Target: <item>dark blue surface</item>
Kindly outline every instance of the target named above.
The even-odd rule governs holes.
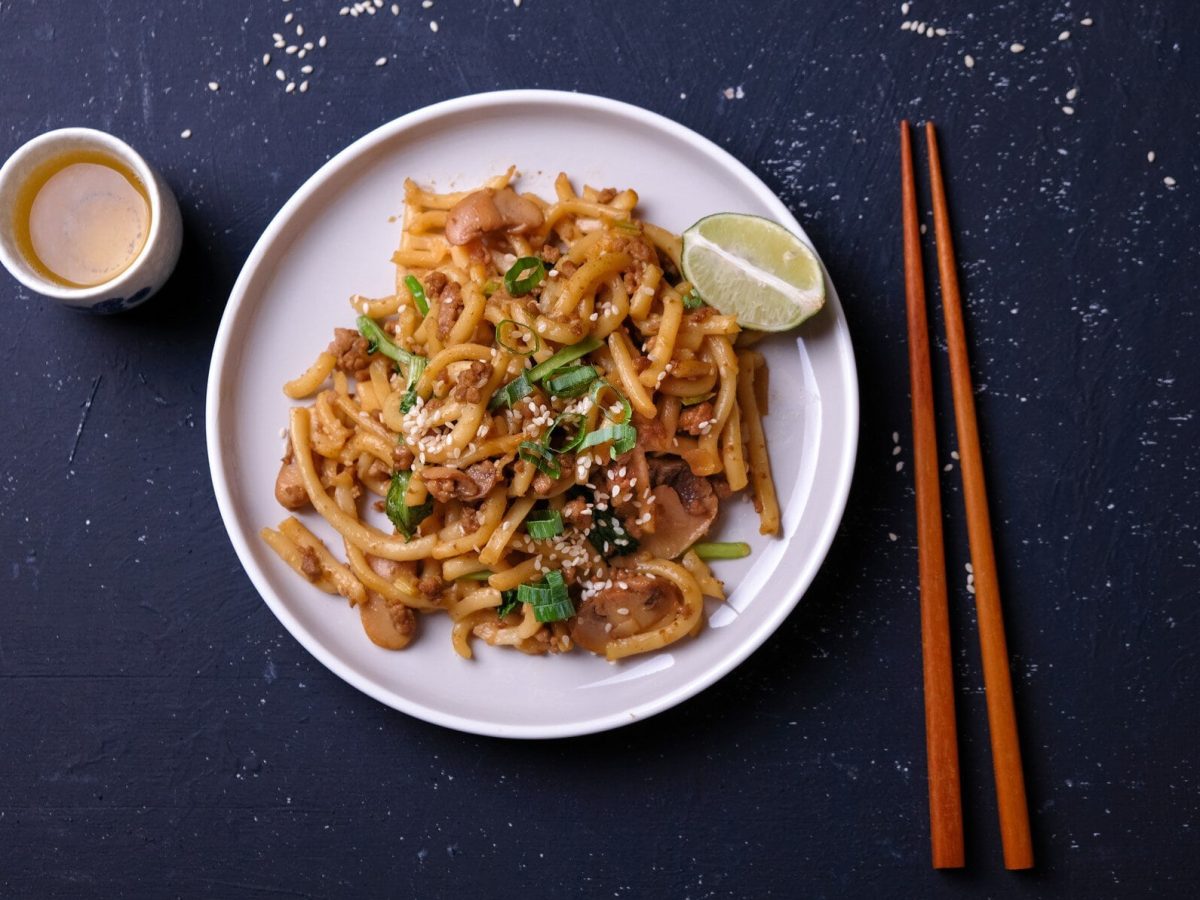
[[[161,296],[122,317],[78,317],[0,278],[0,367],[7,378],[0,443],[0,897],[547,896],[647,897],[1194,896],[1200,891],[1197,650],[1200,400],[1197,378],[1199,8],[1194,3],[1058,2],[882,3],[604,3],[402,1],[399,15],[337,16],[338,2],[158,3],[0,0],[0,154],[51,127],[90,124],[129,140],[160,168],[180,198],[187,233],[180,269]],[[284,632],[242,574],[216,513],[203,445],[203,397],[212,338],[237,270],[270,217],[314,169],[353,138],[406,111],[455,95],[505,87],[573,88],[634,102],[684,123],[728,148],[775,188],[809,230],[843,296],[859,357],[864,409],[858,471],[848,511],[828,563],[796,613],[752,659],[707,693],[653,720],[603,736],[534,745],[464,736],[398,715],[336,680]],[[909,432],[895,123],[901,116],[939,121],[964,281],[1039,867],[1017,876],[1001,866],[966,549],[943,354],[936,358],[945,485],[970,868],[954,875],[929,871],[912,494]],[[286,94],[271,36],[300,24],[315,43],[309,91]],[[899,26],[922,16],[949,34],[930,38]]]

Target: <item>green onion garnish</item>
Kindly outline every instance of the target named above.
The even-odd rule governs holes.
[[[515,588],[506,590],[501,593],[502,601],[501,605],[496,610],[498,616],[502,618],[512,612],[519,606],[521,602],[518,598],[518,589]]]
[[[561,470],[553,452],[541,444],[523,440],[518,447],[518,456],[523,460],[532,464],[542,473],[555,480],[561,477]]]
[[[514,407],[517,402],[530,394],[534,389],[532,384],[528,377],[527,371],[498,389],[489,400],[488,411],[494,411],[502,407]]]
[[[617,424],[626,424],[630,421],[632,414],[632,407],[627,398],[607,381],[598,381],[592,385],[590,396],[594,404],[602,408],[605,418]],[[616,402],[620,404],[623,413],[619,418],[612,413],[610,403],[604,399],[603,393],[606,389],[614,395]]]
[[[406,496],[412,475],[412,471],[400,471],[393,473],[390,487],[386,496],[385,509],[387,516],[395,526],[407,539],[411,539],[421,522],[432,513],[434,505],[432,499],[416,506],[409,506],[406,501]]]
[[[557,536],[563,532],[563,524],[561,513],[553,508],[531,512],[525,519],[526,530],[531,537],[536,540],[545,540]]]
[[[705,305],[705,301],[700,296],[696,290],[693,288],[682,298],[684,309],[691,311]]]
[[[429,310],[429,305],[423,287],[418,279],[412,275],[408,275],[404,280],[405,284],[409,291],[418,309],[422,316],[428,315]]]
[[[559,368],[578,359],[587,354],[599,348],[602,344],[601,340],[593,336],[589,336],[578,343],[562,348],[546,360],[529,370],[525,374],[531,382],[537,382],[549,375]]]
[[[751,554],[750,544],[743,542],[703,542],[692,545],[692,549],[701,560],[730,559],[741,559]]]
[[[416,385],[425,370],[428,360],[395,344],[375,321],[368,316],[364,315],[358,317],[356,324],[360,333],[369,340],[368,352],[378,352],[393,360],[406,375],[406,392],[401,399],[400,408],[401,413],[408,412],[415,405],[417,398]]]
[[[583,426],[585,421],[583,416],[577,413],[563,413],[558,416],[543,436],[541,443],[547,449],[555,453],[565,453],[572,452],[580,448],[586,436]],[[554,446],[553,441],[554,433],[560,426],[569,427],[574,427],[575,431],[561,446]]]
[[[588,433],[579,448],[583,449],[611,442],[610,454],[613,459],[631,450],[636,446],[638,433],[634,426],[626,424],[618,424],[604,427]]]
[[[533,354],[541,349],[541,338],[534,329],[529,326],[510,319],[504,319],[497,324],[495,330],[495,339],[500,346],[513,353],[524,356]],[[523,329],[529,334],[529,340],[522,341],[522,345],[532,344],[531,349],[522,349],[520,345],[509,342],[521,335],[512,333],[518,329]]]
[[[715,396],[715,392],[708,392],[708,393],[682,398],[681,405],[685,407],[696,405],[710,399]]]
[[[630,220],[614,220],[612,223],[613,227],[630,234],[640,234],[641,230],[638,224]]]
[[[459,577],[457,580],[462,581],[487,581],[493,573],[487,569],[467,574]]]
[[[496,281],[489,280],[484,285],[482,290],[485,298],[489,298],[499,289],[500,285]]]
[[[551,571],[546,573],[542,582],[520,585],[517,589],[518,601],[525,603],[530,603],[533,608],[537,621],[545,623],[566,620],[576,613],[560,571]]]
[[[551,395],[563,398],[575,398],[581,396],[588,391],[589,386],[599,377],[596,369],[589,365],[568,365],[555,370],[545,379],[544,386]]]
[[[543,281],[546,275],[546,270],[543,261],[537,257],[520,257],[504,275],[504,284],[509,294],[515,298],[527,294]]]

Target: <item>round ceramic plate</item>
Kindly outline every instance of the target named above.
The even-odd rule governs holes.
[[[740,663],[778,627],[809,585],[830,546],[848,495],[857,442],[858,394],[851,342],[836,291],[827,283],[828,307],[796,331],[763,342],[770,369],[769,415],[764,420],[783,515],[784,537],[764,539],[748,499],[727,501],[714,539],[750,541],[752,556],[714,566],[730,591],[727,604],[709,606],[709,625],[694,639],[686,639],[665,650],[613,664],[584,651],[538,658],[476,642],[475,660],[462,660],[451,650],[448,616],[422,616],[419,637],[403,653],[379,649],[366,638],[355,610],[302,581],[263,544],[257,533],[287,515],[272,496],[289,404],[280,385],[303,370],[329,341],[334,326],[352,326],[351,294],[382,296],[393,292],[392,250],[398,245],[404,177],[444,190],[470,188],[515,163],[521,188],[551,196],[554,175],[565,170],[576,184],[635,188],[641,217],[676,231],[715,211],[736,211],[768,217],[805,236],[783,203],[741,163],[705,138],[663,117],[612,100],[560,92],[516,91],[467,96],[410,113],[362,137],[321,168],[283,207],[254,248],[233,290],[216,339],[207,394],[207,442],[215,493],[231,540],[254,585],[286,628],[331,671],[369,695],[408,714],[455,729],[494,736],[548,738],[601,731],[646,718],[698,693]],[[338,553],[342,542],[310,511],[301,518]]]

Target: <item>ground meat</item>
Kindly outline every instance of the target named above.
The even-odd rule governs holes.
[[[477,497],[481,497],[489,493],[501,479],[501,473],[499,467],[492,461],[483,461],[470,466],[467,470],[467,476],[477,485]]]
[[[542,248],[539,255],[546,264],[553,266],[554,263],[558,262],[561,257],[561,252],[558,247],[551,244],[545,244]]]
[[[461,315],[464,305],[461,296],[461,289],[457,283],[449,282],[442,293],[438,305],[437,332],[440,339],[445,340]]]
[[[427,299],[433,300],[439,298],[442,292],[447,285],[448,279],[446,275],[440,271],[435,270],[428,273],[425,278],[424,283],[424,288]]]
[[[492,364],[476,360],[472,361],[458,372],[452,394],[456,400],[469,403],[478,403],[482,398],[482,391],[493,374]]]
[[[577,272],[578,267],[575,263],[568,259],[563,259],[555,267],[562,278],[569,278]]]
[[[668,433],[667,428],[660,418],[648,418],[635,411],[633,415],[632,423],[637,430],[639,444],[645,451],[659,453],[671,452],[674,448],[674,436]]]
[[[414,461],[414,455],[410,449],[403,443],[398,443],[392,449],[393,465],[394,471],[405,471],[410,470]]]
[[[636,372],[641,373],[648,369],[652,365],[652,361],[647,356],[636,356],[633,360],[633,365]]]
[[[650,482],[653,487],[666,486],[672,488],[678,495],[684,509],[689,515],[704,518],[715,517],[718,505],[714,491],[707,478],[693,474],[685,461],[677,457],[668,457],[649,460]]]
[[[317,581],[323,574],[323,568],[315,551],[308,547],[300,546],[299,548],[301,556],[301,574],[311,582]]]
[[[328,346],[328,352],[332,354],[337,358],[336,367],[343,372],[357,377],[360,373],[365,373],[370,361],[368,349],[369,345],[368,340],[355,330],[343,328],[334,328],[334,339]]]
[[[714,416],[714,409],[712,403],[707,401],[684,408],[679,417],[678,428],[694,436],[700,436],[710,429]]]
[[[732,496],[733,492],[726,478],[722,476],[712,476],[709,480],[716,496],[721,500],[725,500]]]
[[[681,606],[682,598],[674,585],[651,576],[613,568],[609,573],[613,586],[603,590],[582,604],[572,625],[571,636],[576,643],[588,650],[603,655],[610,641],[649,631],[674,615]]]
[[[617,192],[615,188],[611,187],[607,187],[597,192],[596,202],[603,204],[611,203],[617,196]]]
[[[581,531],[586,531],[592,524],[592,513],[587,501],[580,496],[567,502],[561,510],[562,518],[570,525]]]
[[[702,305],[691,311],[686,314],[693,323],[703,323],[717,313],[713,307],[706,305]]]
[[[421,577],[417,584],[418,591],[424,596],[431,599],[438,597],[441,593],[443,589],[443,583],[441,579],[431,575]]]

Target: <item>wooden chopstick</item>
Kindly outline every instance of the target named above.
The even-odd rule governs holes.
[[[913,427],[913,457],[916,491],[923,670],[932,862],[934,868],[956,868],[964,866],[964,851],[959,768],[952,664],[931,367],[923,271],[909,123],[901,121],[901,156],[906,299]]]
[[[941,166],[933,122],[925,123],[942,302],[949,353],[952,390],[970,548],[973,568],[977,615],[1004,860],[1007,869],[1025,869],[1033,867],[1032,842],[995,559],[959,287]]]

